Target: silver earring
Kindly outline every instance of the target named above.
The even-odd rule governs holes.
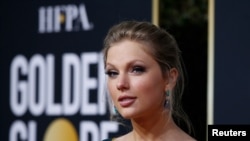
[[[169,101],[167,98],[164,104],[164,107],[167,108],[171,107],[170,106]]]

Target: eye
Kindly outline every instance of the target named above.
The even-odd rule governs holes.
[[[107,77],[114,77],[118,75],[118,72],[117,72],[113,70],[109,70],[104,73],[107,75],[109,76]]]
[[[141,66],[135,66],[132,68],[132,72],[137,74],[141,74],[141,73],[145,72],[145,68]]]

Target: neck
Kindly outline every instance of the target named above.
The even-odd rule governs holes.
[[[135,141],[136,140],[141,140],[145,141],[147,140],[149,141],[164,140],[163,136],[164,137],[168,131],[170,131],[175,125],[171,117],[167,111],[163,111],[165,112],[156,113],[153,115],[148,116],[131,120],[133,128],[132,135]]]

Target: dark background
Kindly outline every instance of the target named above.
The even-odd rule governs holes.
[[[214,20],[214,43],[210,43],[214,48],[214,54],[210,54],[214,60],[214,76],[209,76],[213,81],[213,88],[214,104],[212,124],[217,125],[250,125],[249,103],[250,97],[250,74],[249,76],[250,68],[250,54],[249,34],[250,30],[250,14],[249,10],[250,2],[247,0],[236,1],[232,0],[191,0],[181,1],[161,0],[160,25],[170,31],[176,38],[183,53],[184,60],[188,74],[188,83],[186,87],[185,95],[183,99],[184,103],[184,107],[192,120],[198,139],[205,140],[206,120],[206,116],[207,79],[207,62],[208,48],[207,44],[208,26],[208,20]],[[212,9],[214,13],[214,19],[209,19],[207,11],[208,6],[208,2],[214,2]]]
[[[216,1],[215,6],[216,15],[215,16],[215,76],[214,107],[214,124],[250,124],[250,114],[249,110],[250,104],[250,62],[250,45],[249,41],[250,37],[249,35],[250,29],[250,13],[249,11],[250,1],[246,0],[237,1],[231,0],[225,1]]]
[[[170,32],[176,39],[179,46],[181,50],[184,63],[186,70],[186,84],[183,97],[183,107],[185,111],[188,115],[192,123],[194,130],[193,136],[200,141],[206,141],[207,115],[207,109],[206,111],[207,103],[207,52],[208,44],[207,40],[208,34],[208,0],[187,0],[183,1],[167,0],[160,0],[160,26],[164,28]]]

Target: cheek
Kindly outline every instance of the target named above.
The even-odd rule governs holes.
[[[143,103],[144,107],[153,108],[153,107],[157,107],[161,106],[161,104],[164,99],[164,90],[162,81],[158,80],[155,78],[142,82],[144,83],[138,83],[136,88],[137,90],[137,96],[139,97],[140,103]]]
[[[163,93],[164,89],[163,82],[162,83],[161,78],[155,77],[146,77],[139,80],[135,81],[134,82],[134,90],[135,88],[138,92],[137,93],[142,95],[146,95],[150,97],[152,96],[156,96],[157,94],[161,95]]]
[[[113,81],[108,81],[107,85],[108,83],[107,87],[108,85],[108,92],[109,96],[112,98],[113,102],[116,97],[116,92],[117,94],[116,90],[116,86]]]

